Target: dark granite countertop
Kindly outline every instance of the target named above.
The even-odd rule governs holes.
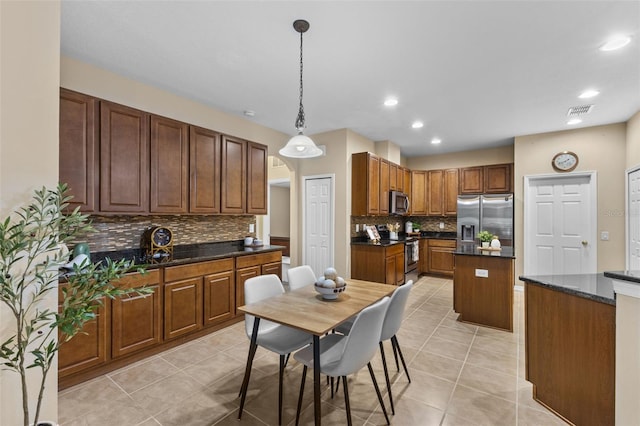
[[[628,269],[624,271],[605,271],[603,276],[610,278],[627,281],[634,283],[640,284],[640,271],[634,270],[629,271]]]
[[[387,247],[399,244],[404,244],[408,241],[416,240],[414,238],[408,238],[400,237],[400,239],[396,240],[385,239],[381,239],[380,242],[374,242],[370,240],[366,237],[356,237],[351,239],[351,245],[365,245],[374,246]]]
[[[420,239],[442,239],[455,240],[458,235],[454,232],[441,232],[421,231],[419,236],[407,236],[404,232],[400,232],[398,240],[391,240],[387,238],[382,238],[379,243],[374,243],[369,240],[367,236],[359,236],[351,238],[351,245],[373,245],[385,247],[397,244],[403,244],[408,241],[414,241]]]
[[[171,261],[155,264],[147,264],[144,254],[140,248],[114,251],[98,252],[91,254],[91,261],[95,263],[108,258],[115,261],[126,259],[134,260],[136,265],[146,265],[150,268],[161,266],[169,266],[185,264],[229,257],[233,257],[256,253],[282,250],[286,247],[274,245],[267,245],[256,247],[245,247],[242,239],[237,241],[219,242],[181,245],[174,246],[173,258]]]
[[[453,239],[453,240],[457,239],[457,233],[455,232],[447,232],[427,231],[421,231],[420,234],[420,238],[433,239]]]
[[[484,256],[491,256],[503,258],[510,258],[514,260],[515,256],[513,247],[505,246],[502,247],[501,250],[483,250],[479,248],[477,244],[473,243],[468,243],[466,244],[458,244],[454,253],[456,255]]]
[[[540,285],[555,290],[600,302],[612,305],[616,305],[613,287],[613,279],[606,277],[602,272],[595,274],[552,275],[528,276],[520,276],[519,279],[528,283]]]

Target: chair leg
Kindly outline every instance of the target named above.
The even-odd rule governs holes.
[[[343,375],[343,388],[345,403],[345,407],[347,418],[347,425],[350,426],[352,425],[351,413],[350,408],[350,404],[348,392],[347,377]]]
[[[335,391],[336,395],[337,393],[338,392],[341,378],[339,375],[336,382]]]
[[[241,400],[239,410],[238,419],[241,419],[242,414],[247,393],[251,370],[252,364],[257,348],[257,339],[259,328],[260,318],[255,318],[253,326],[252,335],[249,352],[247,360],[243,382],[241,388]]]
[[[399,373],[400,369],[398,355],[397,348],[393,340],[391,340],[393,352],[395,360],[397,370]]]
[[[286,367],[288,363],[288,361],[290,357],[290,353],[289,352],[286,356],[286,358],[284,362],[284,366],[286,369]]]
[[[385,378],[387,388],[390,401],[391,410],[393,415],[395,415],[395,410],[392,396],[390,379],[389,378],[388,370],[386,362],[386,358],[384,349],[383,342],[379,342],[379,344],[381,355],[383,366]]]
[[[284,368],[286,363],[285,359],[285,355],[280,355],[279,358],[279,403],[278,424],[281,425],[282,423],[282,411],[283,391],[283,376]]]
[[[405,373],[407,376],[409,383],[411,383],[411,379],[404,359],[399,343],[396,336],[395,335],[390,339],[392,340],[392,344],[395,344],[401,359]]]
[[[306,379],[307,367],[308,366],[304,365],[302,375],[298,401],[297,406],[295,425],[298,426],[299,422],[301,408],[304,390],[305,381]]]
[[[331,395],[331,399],[333,399],[334,395],[334,386],[333,388],[334,382],[334,378],[332,377],[331,376],[330,381]],[[328,378],[330,377],[328,376],[327,376]]]
[[[388,425],[390,425],[390,423],[386,409],[376,379],[370,362],[367,364],[369,371],[370,375],[375,388],[378,399],[383,411],[387,424]]]

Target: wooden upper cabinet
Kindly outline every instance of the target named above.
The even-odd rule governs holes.
[[[189,146],[188,124],[158,116],[152,115],[150,120],[151,124],[150,153],[150,213],[184,213],[188,212]]]
[[[444,175],[444,170],[429,170],[427,173],[427,181],[428,185],[427,196],[427,215],[443,215],[444,185],[443,187]]]
[[[402,167],[403,181],[403,192],[406,194],[410,195],[412,190],[411,172],[409,168]]]
[[[513,192],[513,174],[512,172],[513,164],[510,163],[506,164],[489,165],[484,167],[484,193],[509,193]]]
[[[411,171],[411,188],[410,205],[411,215],[427,215],[427,201],[428,193],[427,195],[428,176],[426,171]]]
[[[484,178],[484,169],[481,165],[477,167],[469,167],[460,169],[459,181],[459,194],[477,194],[483,192]]]
[[[457,216],[457,200],[459,181],[459,173],[458,169],[446,169],[444,172],[444,185],[443,214],[446,216]]]
[[[352,210],[351,214],[357,216],[374,215],[380,213],[380,159],[376,156],[367,152],[352,154],[352,189],[351,193],[352,199]]]
[[[267,168],[268,146],[250,142],[247,145],[247,197],[246,212],[249,214],[267,214],[268,209],[267,202],[267,189],[268,173]]]
[[[395,164],[396,163],[389,162],[389,190],[392,191],[401,191],[401,189],[399,189],[398,178],[398,169],[401,167]],[[400,184],[401,186],[401,181]]]
[[[138,213],[149,212],[149,117],[147,113],[131,108],[105,101],[100,101],[100,210],[104,212],[133,212]]]
[[[98,123],[99,101],[92,97],[60,88],[59,156],[59,182],[68,184],[69,189],[68,194],[74,197],[69,203],[69,212],[77,207],[84,212],[97,212],[98,176],[97,177],[99,153],[98,148]]]
[[[223,136],[221,141],[222,147],[221,182],[221,213],[243,214],[246,210],[246,158],[247,142],[242,140],[227,136]]]
[[[384,215],[389,215],[389,200],[390,178],[390,162],[384,159],[380,159],[380,181],[379,185],[380,193],[380,205],[379,214]]]
[[[220,178],[221,158],[220,135],[213,131],[193,126],[190,126],[190,142],[189,140],[190,154],[189,158],[190,166],[189,168],[190,172],[189,211],[192,213],[200,213],[207,214],[220,213]]]

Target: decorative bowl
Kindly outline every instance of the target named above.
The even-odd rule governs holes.
[[[333,288],[321,287],[314,283],[314,287],[317,292],[321,294],[323,299],[332,300],[337,299],[338,295],[344,291],[346,290],[346,285],[339,287]]]

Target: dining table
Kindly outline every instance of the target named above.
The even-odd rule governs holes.
[[[315,425],[321,425],[320,380],[320,361],[319,344],[320,338],[364,309],[394,292],[396,286],[361,280],[346,279],[346,289],[337,295],[336,299],[326,299],[314,289],[314,285],[310,285],[250,304],[238,307],[240,311],[255,317],[250,345],[241,392],[241,400],[238,419],[242,414],[245,400],[253,361],[257,347],[256,341],[260,318],[307,332],[313,336],[314,416]]]

